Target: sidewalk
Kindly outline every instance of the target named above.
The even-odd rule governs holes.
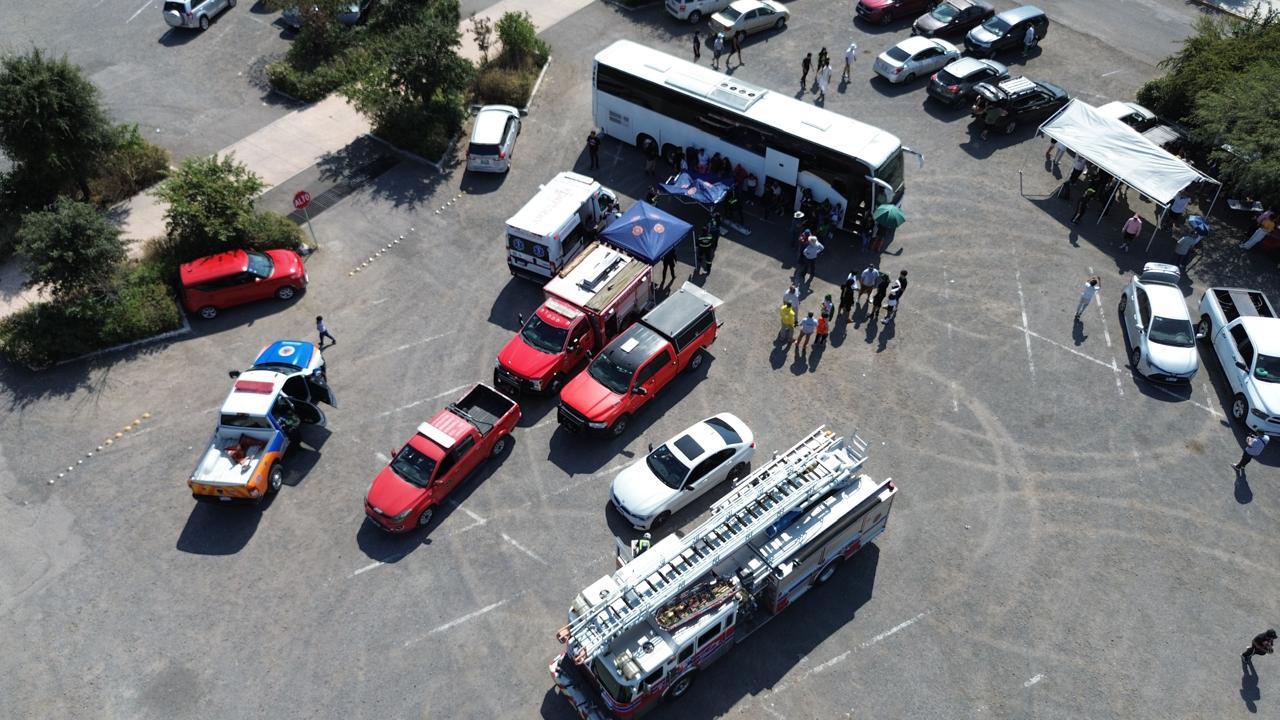
[[[370,124],[344,98],[334,95],[321,101],[291,113],[220,151],[219,156],[232,154],[260,177],[265,184],[264,193],[319,162],[323,158],[348,146],[355,140],[370,131]],[[123,237],[132,241],[143,241],[164,234],[164,205],[153,196],[145,193],[134,197],[117,207]],[[133,242],[130,247],[131,257],[141,252],[142,242]]]
[[[538,33],[542,32],[580,10],[592,4],[596,0],[501,0],[495,4],[476,14],[476,18],[488,18],[494,27],[493,42],[495,47],[490,48],[491,57],[498,46],[496,23],[506,12],[528,12]],[[463,19],[460,25],[462,37],[462,43],[458,55],[478,64],[482,57],[471,29],[472,25],[468,17]]]

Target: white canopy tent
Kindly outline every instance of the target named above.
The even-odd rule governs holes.
[[[1134,188],[1160,206],[1162,210],[1152,234],[1152,238],[1162,224],[1170,205],[1178,193],[1197,181],[1208,181],[1221,187],[1220,183],[1152,142],[1125,123],[1101,113],[1096,108],[1074,98],[1061,110],[1040,126],[1041,132],[1113,176],[1119,181],[1104,207],[1109,207],[1120,182]],[[1206,215],[1217,201],[1216,192]]]

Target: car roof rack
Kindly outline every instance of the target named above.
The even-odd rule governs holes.
[[[1037,87],[1036,83],[1022,76],[1000,82],[998,88],[1010,96],[1021,94],[1034,89]]]

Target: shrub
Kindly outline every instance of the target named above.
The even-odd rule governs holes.
[[[258,176],[231,156],[206,158],[188,158],[175,174],[155,191],[155,195],[169,205],[165,213],[166,233],[196,257],[234,248],[244,240],[243,229],[254,213],[254,200],[265,185]]]
[[[358,81],[363,63],[367,61],[367,54],[360,51],[351,51],[326,63],[313,66],[297,65],[289,59],[277,61],[268,65],[266,69],[267,80],[272,87],[289,96],[305,102],[319,101],[328,95]]]
[[[93,196],[102,204],[113,204],[129,198],[165,178],[168,172],[169,156],[166,150],[147,141],[142,136],[136,124],[120,124],[113,129],[112,149],[89,184]]]
[[[58,299],[62,300],[82,292],[96,289],[110,281],[116,269],[126,259],[126,250],[118,228],[106,220],[93,205],[74,201],[64,197],[58,199],[49,210],[25,214],[18,232],[18,249],[24,257],[24,266],[30,278],[28,285],[48,285]]]
[[[465,119],[466,111],[459,97],[447,98],[437,98],[424,109],[417,108],[407,103],[400,104],[380,117],[374,133],[394,146],[434,161],[443,155],[454,135]]]
[[[478,102],[485,104],[503,104],[521,107],[526,105],[537,77],[536,72],[525,71],[490,65],[480,71],[475,87],[475,96]]]
[[[497,33],[503,49],[497,59],[498,63],[506,67],[528,70],[542,66],[549,56],[550,50],[546,42],[537,37],[537,31],[528,12],[505,12],[496,24]]]
[[[260,211],[251,216],[244,225],[244,247],[258,250],[281,249],[300,250],[304,243],[304,236],[299,226],[286,217],[275,213]]]

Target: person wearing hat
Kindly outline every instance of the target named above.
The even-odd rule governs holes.
[[[645,532],[642,537],[634,542],[634,548],[633,557],[637,557],[647,551],[651,546],[651,535],[649,532]]]

